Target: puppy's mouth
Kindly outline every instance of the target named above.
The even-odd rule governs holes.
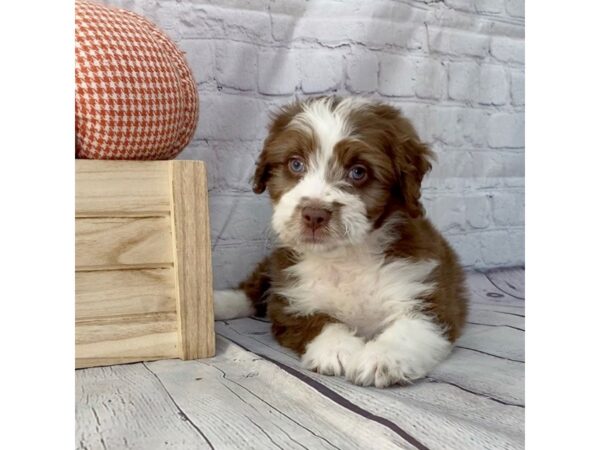
[[[300,242],[307,244],[322,244],[327,242],[331,236],[328,230],[320,228],[315,229],[308,227],[303,227],[300,237]]]

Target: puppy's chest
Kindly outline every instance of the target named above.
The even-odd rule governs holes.
[[[315,313],[325,313],[356,329],[359,335],[369,336],[376,334],[393,318],[409,312],[414,306],[414,299],[407,290],[410,286],[406,273],[406,264],[398,261],[385,264],[380,257],[361,257],[363,258],[338,260],[313,257],[306,259],[293,266],[290,271],[294,275],[295,283],[281,292],[289,300],[288,312],[303,315]]]

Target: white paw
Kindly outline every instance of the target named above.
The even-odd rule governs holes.
[[[213,294],[214,314],[215,320],[224,320],[252,316],[255,312],[251,302],[242,290],[215,290]]]
[[[343,375],[350,359],[356,354],[361,352],[365,345],[362,339],[353,335],[346,325],[340,324],[328,324],[316,338],[307,345],[306,351],[302,357],[302,363],[303,367],[321,374],[338,376]]]
[[[363,386],[374,386],[379,388],[383,388],[395,384],[408,384],[426,375],[427,369],[417,362],[409,360],[397,351],[386,344],[373,341],[367,343],[362,352],[354,356],[348,365],[345,375],[348,380],[355,384]]]

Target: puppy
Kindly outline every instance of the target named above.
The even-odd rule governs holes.
[[[321,374],[343,376],[357,385],[383,387],[395,384],[406,384],[423,377],[448,355],[464,324],[467,311],[467,298],[463,272],[454,251],[426,217],[419,197],[422,178],[431,168],[432,152],[419,139],[411,123],[396,109],[380,102],[354,98],[325,97],[300,101],[282,108],[275,116],[256,167],[253,190],[259,194],[267,190],[273,204],[272,227],[278,239],[278,246],[236,290],[215,292],[215,316],[220,319],[267,313],[272,323],[272,333],[280,344],[298,353],[304,366]]]

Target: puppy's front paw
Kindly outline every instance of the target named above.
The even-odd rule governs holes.
[[[339,376],[343,374],[348,363],[353,356],[363,350],[365,344],[363,340],[353,335],[345,325],[341,324],[328,324],[316,338],[307,345],[306,351],[302,357],[302,365],[308,369],[326,375],[332,375]]]
[[[383,388],[395,384],[408,384],[417,379],[423,377],[426,373],[414,364],[413,364],[392,348],[387,345],[376,342],[368,342],[365,346],[362,352],[354,356],[347,367],[345,374],[347,379],[355,384],[363,386],[375,386],[379,388]]]

